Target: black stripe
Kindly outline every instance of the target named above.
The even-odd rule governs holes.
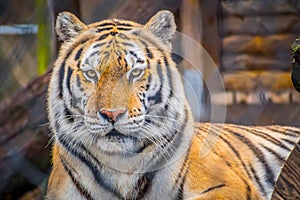
[[[129,28],[121,27],[117,27],[118,30],[125,31],[132,30],[134,28]]]
[[[65,135],[59,135],[58,138],[59,142],[64,146],[67,151],[79,159],[89,168],[93,175],[98,185],[99,185],[117,197],[121,199],[123,197],[122,196],[119,192],[112,184],[108,182],[107,178],[103,177],[103,171],[102,173],[103,164],[98,160],[85,148],[83,144],[80,144],[69,136]]]
[[[123,60],[121,56],[120,54],[119,56],[120,52],[119,51],[118,55],[119,55],[117,59],[118,65],[122,66],[121,65],[121,61]],[[116,71],[120,71],[120,68],[116,67],[114,68],[118,70]]]
[[[295,142],[294,141],[290,141],[289,139],[284,138],[282,139],[281,140],[289,144],[294,146],[295,144]]]
[[[77,52],[75,56],[75,60],[78,60],[80,58],[83,48],[80,48]]]
[[[65,69],[66,60],[69,58],[72,53],[74,49],[78,44],[82,44],[86,43],[89,39],[83,39],[77,42],[73,45],[73,48],[68,49],[68,52],[67,50],[66,55],[60,67],[59,72],[59,98],[62,98],[63,96],[63,84]]]
[[[147,60],[147,68],[150,69],[151,65],[150,67],[150,63],[148,59]]]
[[[73,71],[69,66],[68,68],[66,80],[67,87],[71,95],[72,95],[70,85],[71,85],[70,81]]]
[[[187,105],[185,105],[185,116],[184,123],[182,124],[186,125],[189,119],[188,110]],[[185,126],[184,127],[185,129]]]
[[[113,41],[113,40],[111,40],[106,43],[108,44],[107,47],[109,47],[109,45],[111,45]],[[114,41],[115,41],[116,40],[114,40]]]
[[[126,59],[125,58],[124,56],[123,58],[123,62],[125,66],[126,71],[130,70],[129,69],[129,67]]]
[[[280,161],[282,161],[280,162],[284,161],[284,158],[282,157],[276,152],[272,149],[264,145],[260,144],[261,146],[274,156]]]
[[[238,126],[234,126],[234,127],[245,131],[250,132],[250,133],[260,137],[274,144],[275,145],[277,145],[284,149],[289,151],[290,149],[286,146],[279,140],[274,137],[272,137],[272,136],[265,133],[261,131],[253,129],[249,129],[245,127]]]
[[[187,171],[184,175],[182,180],[178,188],[178,190],[176,196],[176,200],[183,200],[184,196],[184,186],[186,178],[187,173]]]
[[[209,188],[200,193],[200,194],[204,194],[217,189],[227,186],[224,184],[219,184],[221,185],[217,185]]]
[[[103,45],[107,43],[105,42],[101,42],[103,43],[99,43],[93,46],[93,48],[95,48],[103,46]]]
[[[65,116],[64,117],[70,122],[68,123],[73,123],[74,122],[74,118],[71,112],[67,107],[68,106],[64,105],[64,114]]]
[[[140,41],[144,46],[146,51],[146,55],[151,59],[153,58],[153,53],[149,50],[148,46],[145,41],[141,40]],[[156,46],[155,44],[154,46]]]
[[[140,58],[135,62],[143,64],[146,62],[143,60],[142,60]]]
[[[237,140],[238,139],[249,147],[249,148],[263,165],[264,165],[264,168],[266,176],[267,181],[270,186],[273,187],[275,183],[275,176],[269,165],[266,160],[265,157],[259,148],[254,145],[249,139],[239,133],[238,133],[235,131],[228,129],[224,127],[224,131],[225,130],[231,133],[236,136]]]
[[[77,69],[79,69],[81,64],[81,61],[78,61],[77,65]]]
[[[158,61],[157,66],[156,68],[159,76],[160,82],[161,80],[159,91],[153,96],[148,98],[148,101],[154,101],[154,104],[157,104],[162,103],[162,86],[164,81],[163,72],[162,74],[162,69],[160,61]]]
[[[137,38],[140,34],[140,31],[132,31],[131,34],[137,36]]]
[[[300,135],[300,131],[294,130],[287,127],[287,128],[284,129],[287,131],[289,131],[289,133],[285,133],[287,132],[284,133],[292,136],[299,137]]]
[[[125,34],[122,33],[119,33],[118,36],[119,37],[125,40],[129,40],[129,36],[128,38]]]
[[[130,199],[139,200],[144,198],[147,194],[152,185],[152,182],[155,176],[155,172],[148,172],[144,174],[140,177],[135,188],[129,195],[126,199]]]
[[[101,67],[103,63],[106,63],[109,58],[109,53],[111,52],[103,52],[104,55],[100,64]]]
[[[289,129],[286,127],[281,127],[285,129],[281,130],[279,130],[274,127],[266,127],[266,128],[275,132],[278,133],[285,135],[296,137],[300,136],[300,131],[295,130],[291,129]]]
[[[60,160],[64,168],[68,174],[76,188],[83,197],[88,200],[93,200],[92,196],[91,195],[83,185],[78,181],[76,179],[73,174],[73,171],[72,170],[68,165],[64,158],[60,155]]]
[[[250,169],[254,177],[255,181],[258,185],[260,189],[260,190],[264,195],[265,196],[266,196],[266,192],[264,186],[263,188],[263,184],[262,184],[260,179],[256,173],[256,172],[251,164],[250,165]]]
[[[115,26],[116,24],[112,22],[105,22],[107,23],[102,23],[97,25],[97,27],[111,26]]]
[[[151,72],[147,78],[147,82],[150,83],[151,83],[152,79],[152,75]],[[147,88],[144,89],[147,91]]]
[[[122,26],[129,27],[133,27],[133,25],[128,23],[120,22],[116,21],[114,22],[107,22],[98,24],[97,27],[112,26]]]
[[[80,40],[73,44],[72,47],[72,48],[67,49],[67,51],[66,56],[64,60],[67,60],[73,52],[76,47],[80,44],[82,45],[86,43],[88,40],[89,42],[89,39],[85,39],[87,38]]]
[[[119,26],[124,26],[129,27],[133,27],[133,25],[128,23],[120,22],[114,22]]]
[[[247,186],[246,189],[247,192],[246,193],[247,200],[251,200],[251,194],[252,190],[251,192],[251,187],[249,186],[245,180],[243,180],[245,185]]]
[[[177,187],[179,183],[182,178],[186,173],[186,166],[188,166],[188,163],[187,162],[189,154],[190,148],[189,149],[186,155],[182,166],[181,167],[180,172],[177,176],[175,180],[175,182],[173,186],[173,190],[175,190]]]
[[[176,198],[176,199],[180,200],[183,199],[184,189],[185,182],[187,173],[188,173],[189,165],[188,160],[190,152],[191,146],[190,146],[186,154],[183,165],[181,166],[180,173],[178,174],[174,184],[172,188],[173,191],[177,191]],[[179,189],[176,189],[177,188]]]
[[[216,149],[213,149],[213,153],[217,155],[220,159],[222,159],[229,168],[233,171],[234,171],[235,174],[242,180],[246,187],[246,196],[247,200],[251,200],[251,188],[250,186],[245,179],[242,178],[244,177],[240,177],[242,176],[238,174],[240,173],[237,173],[235,169],[237,168],[233,168],[231,164],[220,155],[214,150]],[[196,136],[199,137],[201,139],[198,135]]]
[[[128,42],[121,42],[121,44],[124,44],[122,45],[127,46],[134,47],[134,45]]]
[[[169,66],[169,63],[165,54],[163,54],[163,59],[166,66]]]
[[[90,58],[100,53],[98,52],[100,51],[96,51],[92,53],[89,55]]]
[[[150,59],[153,59],[153,53],[148,49],[150,48],[146,47],[145,46],[146,54]]]
[[[59,98],[62,98],[63,96],[63,82],[64,78],[65,66],[65,62],[64,60],[60,67],[59,72]]]
[[[166,55],[163,55],[164,62],[166,69],[168,80],[169,88],[169,92],[168,99],[170,99],[173,95],[173,85],[172,74],[170,68],[169,63],[167,59]]]
[[[129,53],[137,59],[138,59],[138,57],[136,53],[132,51],[129,51]]]
[[[251,177],[250,172],[249,172],[247,167],[246,166],[246,165],[237,149],[225,138],[224,139],[223,135],[220,134],[220,138],[223,142],[227,144],[227,145],[237,157],[240,161],[249,178],[251,179]],[[220,130],[219,130],[211,126],[210,128],[211,128],[217,131],[222,131]]]
[[[114,51],[119,58],[120,60],[122,55],[122,54],[120,50],[120,48],[116,48]],[[117,65],[116,69],[122,70],[123,68],[124,67],[118,66]],[[119,47],[117,44],[116,47]]]
[[[143,142],[143,146],[139,149],[134,152],[134,154],[130,154],[130,155],[134,156],[135,154],[142,153],[146,148],[150,146],[154,145],[156,144],[153,144],[150,140],[146,140]],[[125,156],[129,156],[129,154],[128,154]]]
[[[99,28],[97,28],[96,32],[99,33],[103,31],[107,31],[112,29],[114,27],[110,26],[109,27]]]
[[[106,38],[111,34],[109,33],[108,33],[101,35],[98,39],[98,41],[104,40]]]

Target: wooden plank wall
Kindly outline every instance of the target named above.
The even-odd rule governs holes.
[[[288,89],[292,87],[289,77],[291,59],[290,52],[290,46],[295,39],[299,37],[300,29],[300,5],[295,1],[286,1],[276,0],[256,1],[252,0],[248,1],[230,1],[222,0],[220,5],[221,9],[220,28],[220,35],[222,39],[221,68],[224,75],[226,89],[233,90],[237,88],[244,90],[258,89],[274,89],[268,87],[263,83],[282,83],[279,88],[284,89]],[[244,81],[240,81],[240,73],[236,71],[248,71],[242,75],[245,77]],[[258,85],[253,88],[249,88],[248,85]]]
[[[271,1],[256,1],[252,0],[248,1],[225,1],[221,1],[221,23],[220,34],[222,38],[223,53],[222,54],[222,70],[228,71],[239,70],[274,70],[272,69],[286,70],[290,70],[290,45],[299,36],[300,30],[300,23],[299,6],[297,2],[277,0]]]
[[[219,35],[221,40],[220,63],[220,69],[222,73],[226,90],[229,95],[227,104],[231,105],[236,103],[251,104],[277,103],[282,104],[299,103],[299,96],[294,90],[290,78],[291,61],[290,46],[294,40],[300,36],[300,4],[296,1],[269,0],[261,1],[252,0],[244,1],[245,0],[235,1],[221,0],[219,13]],[[246,100],[243,96],[247,96]]]

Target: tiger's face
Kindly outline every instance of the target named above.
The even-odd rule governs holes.
[[[116,35],[107,35],[107,44],[101,45],[97,42],[92,42],[82,56],[82,63],[74,63],[80,67],[72,73],[76,73],[72,82],[71,91],[75,98],[77,103],[76,107],[82,115],[85,126],[90,134],[94,137],[94,141],[98,144],[100,148],[107,146],[106,151],[115,150],[111,145],[114,145],[122,151],[130,146],[140,148],[136,143],[146,137],[144,129],[146,114],[150,112],[153,102],[150,97],[159,90],[159,77],[155,74],[155,70],[151,67],[154,63],[150,60],[144,47],[137,37],[130,33],[117,33]],[[156,49],[152,49],[152,54],[157,54]],[[134,147],[131,151],[135,151]]]
[[[107,20],[89,25],[85,25],[70,13],[62,13],[58,18],[56,28],[58,34],[64,42],[61,49],[60,55],[55,64],[54,74],[51,81],[60,86],[56,88],[50,88],[50,98],[49,107],[53,107],[54,113],[49,108],[50,116],[50,121],[56,121],[55,129],[67,129],[63,131],[56,130],[57,137],[65,138],[70,137],[72,141],[78,141],[86,146],[94,146],[103,152],[110,154],[122,154],[139,152],[151,143],[157,143],[164,138],[167,142],[173,121],[179,118],[180,112],[186,112],[181,99],[185,99],[179,74],[170,55],[170,40],[175,30],[175,24],[172,14],[166,11],[157,13],[145,26],[129,21],[117,20]],[[169,117],[173,120],[165,120]],[[60,106],[64,107],[62,112]]]

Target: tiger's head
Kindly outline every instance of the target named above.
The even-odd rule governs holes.
[[[168,11],[160,11],[155,15],[144,25],[130,21],[113,19],[86,25],[71,13],[65,12],[59,14],[56,24],[56,31],[59,37],[63,41],[58,59],[55,64],[49,88],[49,116],[52,127],[59,142],[69,148],[77,144],[92,147],[108,154],[123,154],[140,152],[154,145],[165,146],[182,132],[185,124],[191,116],[185,97],[180,75],[171,57],[171,40],[176,28],[173,15]]]

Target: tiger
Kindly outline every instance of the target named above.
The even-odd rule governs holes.
[[[188,199],[211,200],[209,199],[253,200],[270,199],[277,179],[284,164],[291,152],[299,143],[300,128],[274,125],[266,126],[247,126],[207,122],[197,123],[193,118],[192,111],[188,102],[179,70],[172,58],[172,38],[176,30],[176,26],[173,14],[166,10],[161,10],[151,17],[149,21],[143,25],[129,20],[109,19],[89,24],[82,23],[73,13],[63,12],[57,15],[55,30],[62,43],[58,57],[54,64],[49,84],[48,97],[48,112],[50,127],[53,133],[52,168],[48,183],[46,199],[72,200],[87,199],[128,199],[132,200],[145,199],[149,200]],[[203,149],[209,136],[216,136],[217,140],[209,151],[203,154]]]

